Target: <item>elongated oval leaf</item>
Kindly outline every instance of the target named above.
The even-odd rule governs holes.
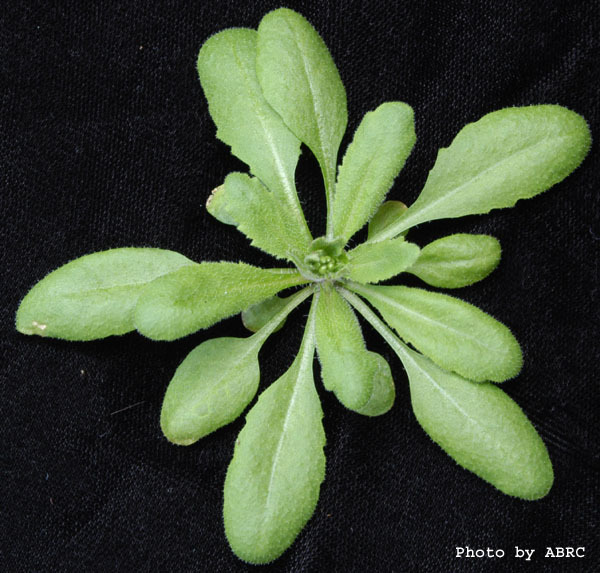
[[[290,312],[312,294],[312,289],[307,288],[283,300],[283,306],[279,307],[261,327],[259,332],[247,338],[219,338],[205,341],[191,352],[178,368],[166,391],[161,413],[161,427],[168,440],[181,445],[189,445],[238,417],[256,393],[260,376],[258,358],[258,353],[268,336],[277,330]]]
[[[435,164],[419,197],[401,218],[396,225],[377,237],[381,240],[422,222],[439,219],[486,213],[495,208],[513,207],[517,200],[533,197],[565,178],[583,161],[591,145],[590,131],[585,120],[578,114],[558,105],[540,105],[518,108],[508,108],[489,113],[478,121],[464,127],[448,148],[440,150]]]
[[[406,104],[399,102],[386,102],[373,111],[367,113],[360,124],[348,149],[339,170],[334,203],[334,234],[348,240],[371,218],[389,190],[409,155],[416,140],[413,109]]]
[[[209,326],[222,319],[237,313],[255,303],[265,299],[288,287],[299,285],[307,282],[298,272],[287,269],[260,269],[246,264],[220,262],[222,263],[203,263],[181,269],[151,283],[142,293],[135,309],[134,324],[140,333],[156,340],[173,340]]]
[[[518,406],[506,394],[490,383],[474,383],[442,369],[425,357],[413,351],[403,344],[360,298],[342,288],[341,293],[383,337],[394,350],[406,368],[410,383],[412,405],[418,420],[427,433],[450,455],[462,466],[488,481],[504,493],[526,499],[537,499],[547,494],[553,482],[552,466],[544,444],[531,424]]]
[[[347,113],[346,94],[337,69],[325,44],[316,31],[303,16],[289,9],[281,8],[267,14],[262,20],[258,29],[257,70],[259,81],[266,99],[280,115],[285,123],[298,138],[309,147],[320,163],[328,196],[328,206],[332,205],[338,151],[347,123]]]
[[[376,283],[390,278],[410,268],[418,259],[420,250],[417,245],[407,242],[402,238],[396,238],[374,243],[363,243],[348,253],[349,262],[347,268],[347,277],[359,283]]]
[[[366,407],[368,411],[378,411],[385,405],[391,407],[389,400],[389,385],[386,379],[387,373],[375,354],[366,350],[360,326],[353,311],[334,288],[324,287],[321,291],[317,307],[315,323],[315,333],[323,383],[326,389],[333,391],[342,404],[349,409],[359,412]],[[373,387],[377,377],[377,388]],[[371,399],[372,403],[368,406]]]
[[[529,500],[539,499],[547,494],[553,484],[553,470],[545,445],[519,406],[497,386],[489,383],[477,384],[441,369],[429,360],[405,347],[405,354],[402,358],[409,377],[412,405],[416,418],[429,436],[460,465],[487,481],[506,494]]]
[[[308,243],[312,239],[302,212],[296,193],[294,175],[300,151],[300,141],[285,125],[279,115],[269,106],[262,93],[256,75],[256,30],[238,28],[225,30],[209,38],[201,48],[198,58],[198,72],[209,106],[210,113],[217,127],[217,137],[230,146],[233,153],[250,166],[251,171],[273,192],[277,195],[285,207],[288,224],[295,226],[295,234]]]
[[[455,372],[471,380],[501,382],[517,375],[522,365],[522,354],[518,343],[508,328],[476,307],[453,297],[420,289],[400,286],[367,286],[353,285],[352,289],[366,298],[382,315],[386,322],[396,330],[401,337],[442,367]]]
[[[295,227],[286,215],[284,207],[275,194],[267,190],[259,180],[242,173],[232,173],[227,176],[223,185],[215,191],[206,208],[220,220],[235,225],[252,241],[252,245],[274,256],[294,261],[302,260],[303,255],[308,251],[309,245],[305,237],[295,232]]]
[[[458,288],[470,285],[488,276],[497,266],[500,261],[501,253],[500,243],[494,237],[487,235],[455,234],[434,241],[422,248],[418,260],[406,271],[415,275],[428,284],[443,288]]]
[[[154,279],[195,263],[178,253],[172,251],[149,248],[119,248],[87,255],[71,261],[49,274],[32,288],[20,304],[16,317],[16,328],[20,333],[83,341],[123,334],[133,330],[133,311],[142,290]]]
[[[242,560],[257,564],[270,562],[280,556],[291,544],[313,513],[319,496],[320,485],[324,477],[325,461],[323,450],[325,439],[322,423],[322,412],[312,375],[314,348],[314,328],[309,325],[300,352],[289,370],[265,391],[247,415],[246,424],[237,439],[233,458],[228,469],[224,489],[224,507],[223,511],[226,535],[233,550]]]
[[[383,235],[387,228],[395,225],[400,216],[409,208],[401,201],[390,200],[382,203],[373,216],[368,225],[368,241],[379,235]],[[407,234],[408,230],[405,230],[397,235],[404,236]],[[388,238],[394,238],[395,234]]]
[[[161,413],[161,427],[164,434],[171,442],[181,445],[189,445],[238,417],[256,393],[260,376],[258,357],[260,346],[254,337],[244,338],[234,338],[228,337],[207,340],[193,350],[178,368],[168,387],[164,400]]]

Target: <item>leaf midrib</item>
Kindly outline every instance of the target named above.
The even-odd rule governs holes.
[[[260,102],[256,96],[255,90],[252,87],[252,83],[248,75],[247,71],[239,57],[235,44],[231,44],[232,52],[240,70],[247,87],[248,92],[251,96],[250,101],[253,107],[274,160],[278,178],[283,189],[287,202],[296,214],[296,206],[293,198],[294,190],[283,164],[282,158],[269,130],[266,126],[264,113],[262,112]]]
[[[494,448],[506,455],[507,451],[494,437],[489,431],[486,426],[482,424],[477,419],[470,416],[450,394],[434,380],[428,372],[419,366],[411,356],[407,354],[407,355],[416,367],[423,373],[427,380],[429,380],[433,387],[461,414],[476,427],[479,427],[482,432],[486,437],[488,441],[492,443]],[[473,384],[479,384],[474,382],[473,382]]]
[[[466,181],[458,186],[444,192],[441,196],[415,211],[420,218],[424,213],[429,211],[441,202],[449,200],[462,189],[481,178],[487,173],[497,168],[518,155],[526,153],[550,140],[557,141],[571,137],[566,135],[564,136],[547,136],[538,141],[534,145],[529,145],[518,150],[499,161],[494,163]],[[419,204],[417,200],[411,208]],[[422,190],[425,191],[428,185]],[[406,219],[410,218],[407,215]]]

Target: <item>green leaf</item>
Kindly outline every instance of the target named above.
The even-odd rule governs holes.
[[[258,78],[266,99],[282,118],[285,123],[297,137],[309,147],[318,160],[324,177],[327,196],[328,214],[331,211],[339,146],[347,125],[347,113],[346,94],[337,69],[325,44],[316,31],[304,17],[291,10],[283,8],[268,13],[262,20],[258,29],[257,70]]]
[[[355,134],[352,142],[349,146],[339,171],[334,204],[334,234],[348,240],[371,218],[389,190],[409,155],[416,140],[413,109],[406,104],[399,102],[387,102],[365,115]]]
[[[210,113],[217,127],[217,137],[231,147],[232,153],[249,165],[251,170],[279,199],[285,209],[288,224],[294,227],[299,239],[309,243],[312,239],[301,209],[295,187],[295,171],[300,152],[300,141],[285,125],[279,115],[269,106],[262,93],[256,75],[256,30],[237,28],[225,30],[209,38],[201,48],[198,58],[198,72],[209,106]]]
[[[460,465],[487,481],[506,494],[529,500],[539,499],[548,493],[553,483],[553,470],[545,445],[519,406],[497,386],[489,383],[477,384],[441,369],[425,357],[405,347],[402,358],[410,381],[411,401],[416,418],[430,437]]]
[[[206,202],[206,209],[215,219],[227,225],[237,226],[237,222],[228,212],[228,207],[229,199],[225,191],[225,183],[212,190]]]
[[[533,197],[559,182],[580,165],[590,148],[591,138],[587,123],[581,116],[563,107],[555,105],[540,105],[518,108],[508,108],[489,113],[478,121],[464,127],[447,149],[441,149],[420,196],[395,225],[376,237],[380,240],[394,236],[404,230],[426,221],[486,213],[495,208],[513,207],[517,200]]]
[[[428,359],[410,349],[399,340],[359,297],[341,288],[343,295],[383,337],[402,360],[409,376],[412,404],[418,421],[433,440],[437,443],[462,466],[489,482],[504,493],[526,499],[538,499],[547,494],[553,483],[553,470],[546,448],[537,433],[520,408],[496,386],[486,383],[477,384],[441,369]]]
[[[324,478],[325,460],[323,450],[325,439],[322,423],[322,411],[312,376],[314,349],[314,301],[299,354],[289,370],[266,390],[261,395],[246,417],[246,424],[237,438],[232,461],[228,469],[224,490],[224,515],[225,531],[230,544],[237,556],[246,561],[257,564],[270,562],[280,556],[292,543],[313,513],[319,497],[320,484]]]
[[[312,289],[307,288],[289,298],[257,333],[247,338],[218,338],[205,341],[193,350],[178,368],[166,391],[161,413],[161,427],[165,436],[172,442],[182,445],[189,445],[237,418],[256,394],[260,377],[258,354],[264,342],[285,320],[286,316],[312,293]]]
[[[455,234],[437,240],[425,246],[414,264],[406,271],[415,275],[428,284],[442,288],[458,288],[470,285],[485,278],[496,268],[500,261],[501,253],[500,243],[494,237],[487,235]]]
[[[194,263],[182,255],[172,251],[149,248],[119,248],[83,256],[64,265],[52,272],[34,286],[22,301],[16,315],[16,329],[24,334],[83,341],[123,334],[133,330],[133,311],[141,292],[153,280]]]
[[[322,287],[320,294],[316,313],[315,332],[323,382],[326,389],[333,392],[343,405],[351,410],[370,415],[378,415],[390,409],[393,403],[394,395],[393,382],[389,368],[382,357],[366,350],[362,333],[355,314],[334,288]]]
[[[252,332],[257,332],[288,304],[290,296],[282,298],[276,295],[249,307],[242,312],[241,316],[244,327]],[[276,327],[273,332],[280,330],[286,322],[284,318]]]
[[[261,269],[242,263],[232,263],[224,262],[216,263],[207,262],[180,269],[153,282],[143,292],[135,309],[134,324],[140,333],[156,340],[173,340],[209,326],[287,288],[308,282],[299,272],[288,269]]]
[[[384,357],[375,352],[367,351],[372,363],[372,368],[371,372],[372,380],[372,389],[369,397],[365,404],[355,410],[357,413],[372,417],[381,415],[387,412],[392,408],[395,398],[395,386],[390,367]]]
[[[365,286],[353,284],[350,288],[365,297],[382,315],[385,321],[396,330],[401,337],[442,367],[455,372],[471,380],[501,382],[517,375],[522,365],[522,354],[518,343],[508,328],[476,307],[448,295],[430,292],[421,289],[398,286]]]
[[[382,203],[368,224],[368,235],[367,240],[370,241],[375,236],[383,234],[387,228],[395,224],[397,220],[408,208],[404,203],[400,201],[391,200]],[[407,234],[408,230],[405,230],[397,235],[404,236]],[[394,235],[389,238],[393,238]]]
[[[390,278],[408,269],[418,259],[420,250],[416,244],[406,242],[403,237],[374,243],[363,243],[348,253],[349,263],[347,267],[347,276],[352,280],[362,283],[376,283]]]
[[[216,218],[226,223],[233,224],[251,240],[253,245],[276,257],[297,261],[307,252],[309,245],[305,237],[295,232],[295,227],[286,215],[284,207],[273,193],[267,190],[259,180],[242,173],[232,173],[227,176],[223,185],[214,191],[206,207]]]

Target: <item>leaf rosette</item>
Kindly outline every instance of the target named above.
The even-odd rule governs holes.
[[[530,500],[545,496],[553,484],[553,471],[546,447],[524,412],[497,384],[518,375],[523,361],[520,346],[508,328],[481,310],[450,295],[407,286],[378,284],[408,272],[430,286],[448,289],[464,288],[487,277],[500,263],[500,242],[488,235],[454,234],[420,247],[406,238],[410,228],[428,221],[485,213],[537,195],[563,179],[583,162],[592,141],[586,121],[576,113],[558,105],[514,107],[492,112],[462,129],[448,147],[440,150],[419,198],[411,205],[384,200],[416,142],[413,111],[405,102],[386,102],[364,115],[338,169],[339,147],[348,122],[345,90],[336,67],[321,37],[301,15],[284,8],[266,14],[257,29],[227,29],[209,38],[200,50],[197,68],[218,136],[249,169],[249,173],[230,173],[208,199],[207,210],[222,223],[236,226],[253,244],[289,266],[263,269],[241,263],[192,261],[177,253],[158,249],[120,248],[80,257],[49,274],[27,293],[17,312],[16,325],[20,333],[87,341],[136,330],[154,340],[174,340],[241,312],[244,324],[253,334],[245,338],[228,337],[204,341],[184,359],[167,389],[161,413],[161,429],[171,442],[186,446],[238,418],[255,398],[260,381],[258,354],[267,338],[282,327],[291,311],[312,298],[302,346],[287,372],[262,392],[247,414],[224,484],[224,529],[234,552],[248,563],[266,563],[279,557],[292,543],[314,512],[325,473],[323,414],[313,376],[314,356],[318,356],[323,384],[349,411],[376,417],[392,409],[395,393],[392,370],[384,357],[367,349],[356,312],[384,338],[406,368],[415,418],[432,439],[461,465],[508,495]],[[327,207],[326,236],[313,238],[296,191],[295,171],[302,143],[314,154],[323,176]],[[350,248],[349,242],[368,223],[366,242]],[[277,293],[296,288],[282,299]]]

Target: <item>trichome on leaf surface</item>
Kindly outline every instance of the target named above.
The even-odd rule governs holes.
[[[283,325],[288,315],[306,300],[312,300],[300,351],[287,371],[258,397],[236,442],[224,489],[224,520],[226,537],[238,558],[256,564],[275,560],[291,545],[313,513],[325,473],[323,414],[313,378],[314,354],[318,353],[323,384],[346,408],[367,416],[382,415],[392,407],[395,394],[392,372],[384,357],[366,349],[356,311],[386,340],[403,364],[409,379],[412,407],[419,424],[456,462],[507,494],[532,501],[548,494],[554,475],[545,445],[519,406],[496,385],[517,375],[523,362],[520,347],[508,328],[479,309],[449,295],[411,287],[377,285],[405,271],[431,286],[449,289],[467,286],[488,276],[500,261],[500,244],[489,235],[454,234],[420,247],[406,239],[407,230],[426,221],[486,213],[534,196],[562,180],[582,162],[591,144],[589,129],[583,117],[557,104],[500,109],[463,128],[448,147],[440,150],[419,198],[410,206],[384,199],[411,151],[416,139],[412,109],[403,102],[387,102],[365,115],[337,168],[338,150],[347,125],[346,94],[337,69],[322,39],[303,17],[287,8],[267,13],[257,29],[227,29],[209,38],[199,51],[198,72],[219,137],[250,169],[250,174],[231,172],[211,195],[206,208],[218,220],[237,227],[257,247],[294,266],[264,269],[241,263],[191,261],[176,252],[146,248],[118,248],[81,257],[52,272],[31,289],[18,308],[16,323],[19,332],[75,340],[91,340],[136,330],[154,340],[174,340],[240,312],[251,337],[209,339],[195,348],[179,366],[165,394],[160,425],[168,440],[187,446],[237,418],[255,397],[259,382],[258,354],[266,339]],[[327,209],[326,235],[313,239],[296,193],[295,172],[302,143],[315,155],[323,175]],[[368,223],[366,242],[349,247],[354,235]],[[291,287],[301,287],[282,299],[277,293]]]

